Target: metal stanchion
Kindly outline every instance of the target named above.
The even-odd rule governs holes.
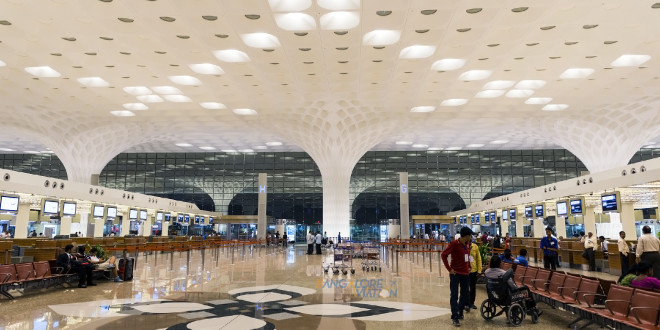
[[[429,260],[430,272],[432,275],[432,258],[431,253],[433,252],[429,252]]]
[[[235,250],[232,246],[231,251],[231,257],[232,261],[231,264],[234,265],[234,250]]]
[[[422,258],[423,256],[422,260],[423,258],[422,268],[426,267],[425,266],[425,253],[427,252],[422,252]],[[427,251],[426,249],[425,251]]]
[[[399,276],[399,251],[397,248],[396,253],[396,276]]]
[[[441,251],[438,251],[438,259],[439,267],[438,265],[439,272],[439,276],[440,278],[444,277],[442,275],[442,266],[441,262],[442,264],[441,257]]]
[[[205,261],[205,248],[203,245],[201,249],[202,263],[202,269],[204,269]]]

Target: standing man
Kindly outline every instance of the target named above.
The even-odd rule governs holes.
[[[587,236],[583,236],[586,259],[588,260],[589,264],[589,271],[594,271],[596,270],[595,261],[595,254],[594,250],[597,246],[596,240],[594,238],[592,232],[589,232]]]
[[[660,240],[656,237],[651,234],[651,229],[648,225],[643,227],[642,231],[643,235],[639,237],[637,246],[636,247],[636,258],[638,263],[643,261],[652,265],[653,271],[653,275],[656,279],[660,279]]]
[[[626,234],[624,230],[619,232],[620,237],[617,243],[620,256],[621,266],[621,275],[618,282],[625,276],[627,275],[629,267],[629,261],[628,256],[630,252],[628,243],[625,240]]]
[[[288,246],[288,236],[286,230],[285,230],[282,235],[283,245],[284,248],[287,248]]]
[[[546,231],[546,237],[543,237],[540,242],[540,246],[543,252],[544,264],[544,269],[549,269],[556,270],[558,263],[558,250],[559,246],[556,238],[552,237],[552,228],[547,226]]]
[[[459,320],[463,318],[463,309],[468,306],[469,292],[469,283],[470,263],[469,258],[470,248],[469,244],[472,238],[473,231],[467,227],[462,227],[459,233],[460,238],[451,242],[441,254],[442,260],[450,275],[450,301],[452,316],[451,315],[452,323],[456,327],[460,326]],[[451,264],[447,259],[451,255]],[[459,286],[460,288],[460,300],[459,297]]]
[[[314,238],[311,229],[307,235],[306,240],[308,246],[307,253],[309,255],[313,254],[313,250]]]
[[[316,253],[317,255],[321,255],[322,254],[321,250],[322,236],[320,232],[321,231],[317,231],[315,238],[316,249]]]
[[[481,273],[483,269],[483,264],[480,251],[478,246],[475,242],[471,242],[470,247],[470,254],[469,258],[471,271],[469,274],[470,288],[470,300],[468,306],[465,307],[465,311],[467,312],[471,309],[477,309],[477,306],[475,305],[476,295],[476,286],[478,278]]]

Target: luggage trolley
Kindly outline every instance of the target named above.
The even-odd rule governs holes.
[[[341,271],[343,275],[347,275],[349,268],[352,275],[355,271],[352,266],[353,252],[353,247],[349,244],[340,244],[335,248],[333,250],[333,264],[332,266],[333,270],[333,274],[337,275]]]
[[[377,271],[382,272],[382,268],[380,264],[380,248],[371,246],[373,247],[363,247],[362,251],[363,251],[362,261],[361,262],[362,266],[362,270],[367,272],[379,270]]]

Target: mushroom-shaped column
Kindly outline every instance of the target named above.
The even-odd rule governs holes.
[[[350,179],[354,166],[365,153],[394,131],[397,121],[393,115],[385,113],[374,107],[365,107],[343,101],[336,101],[326,102],[318,101],[295,111],[296,115],[283,116],[277,119],[278,126],[277,130],[279,134],[303,148],[315,161],[322,175],[323,189],[323,230],[327,232],[329,236],[336,237],[340,232],[342,236],[350,236],[350,205],[349,201]]]

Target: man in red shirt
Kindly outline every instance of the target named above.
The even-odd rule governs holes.
[[[467,227],[462,227],[460,231],[460,238],[451,242],[441,254],[442,260],[450,275],[450,302],[452,314],[451,318],[454,326],[460,326],[459,320],[463,318],[464,307],[469,306],[468,301],[470,296],[469,287],[470,259],[469,261],[470,245],[473,233],[471,229]],[[447,261],[449,256],[451,256],[451,261]],[[459,285],[460,287],[460,300],[459,297]]]

